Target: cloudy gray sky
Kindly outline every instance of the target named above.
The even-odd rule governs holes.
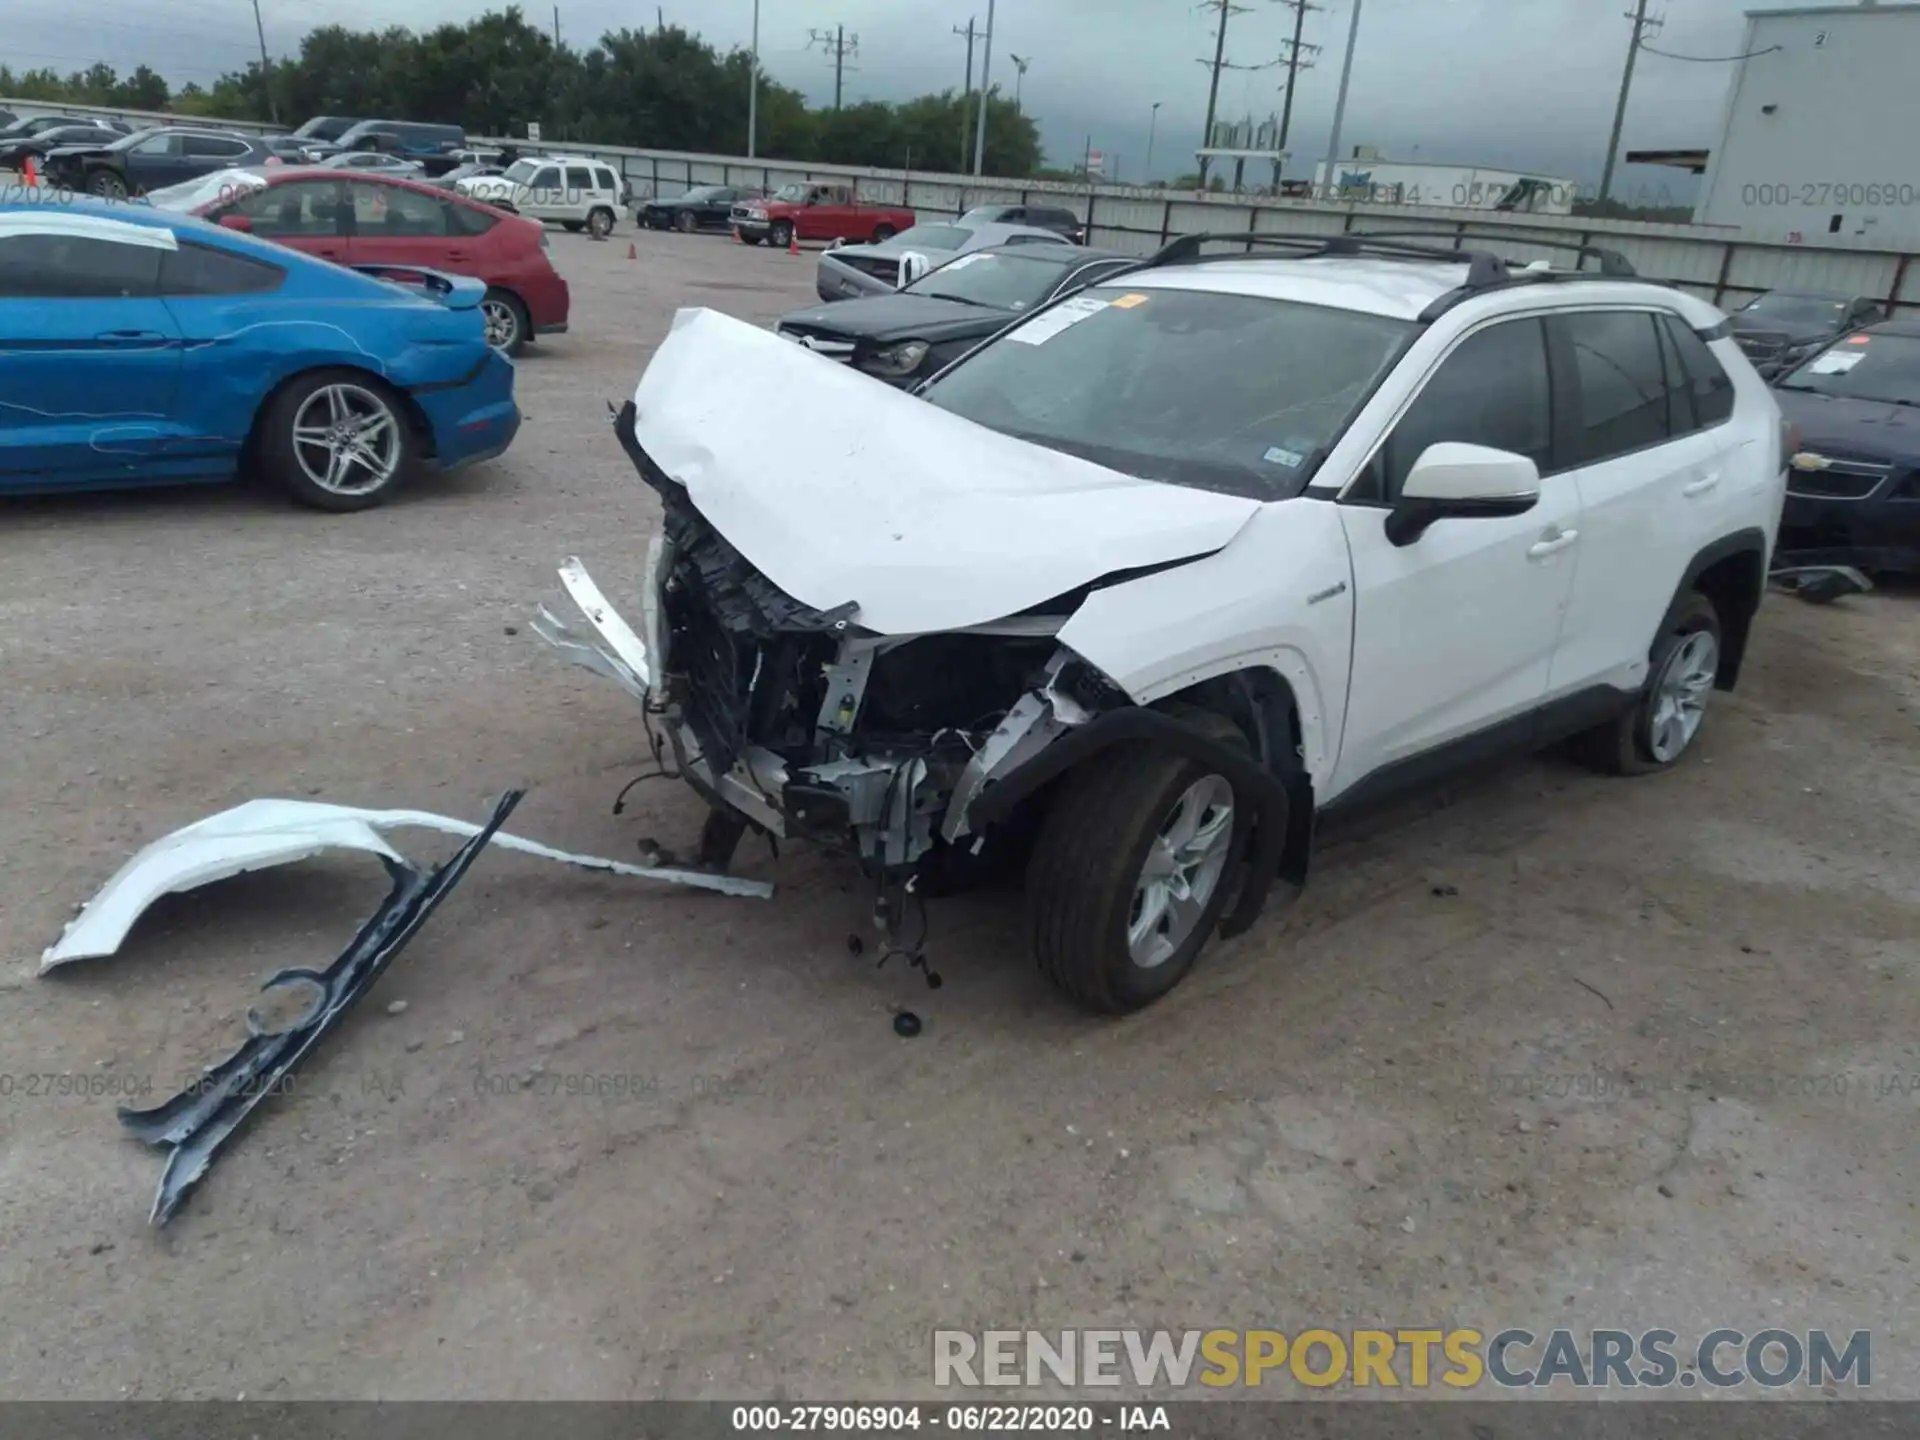
[[[1623,14],[1631,0],[1365,0],[1345,137],[1401,158],[1528,167],[1590,183],[1599,172],[1630,26]],[[1056,163],[1071,163],[1088,141],[1119,161],[1123,178],[1140,179],[1145,167],[1151,105],[1161,101],[1153,169],[1164,177],[1189,167],[1204,115],[1215,14],[1187,0],[998,0],[993,74],[1012,86],[1011,53],[1031,60],[1021,95]],[[966,45],[950,32],[974,15],[984,28],[988,0],[760,0],[762,53],[767,72],[822,102],[832,99],[832,70],[824,54],[807,48],[808,30],[843,25],[860,43],[845,84],[848,99],[896,99],[962,82]],[[177,81],[208,78],[244,62],[255,49],[248,0],[10,0],[0,61],[72,69],[99,56],[124,69],[145,61]],[[1629,149],[1710,144],[1732,66],[1641,56],[1626,133]],[[615,26],[652,24],[659,12],[724,47],[749,42],[754,0],[560,0],[562,36],[577,43]],[[489,8],[475,0],[261,0],[270,50],[290,53],[304,31],[320,23],[429,25]],[[1325,149],[1353,0],[1313,0],[1304,38],[1324,47],[1300,82],[1292,146],[1303,161]],[[1691,56],[1728,56],[1741,48],[1744,10],[1766,0],[1654,0],[1667,21],[1652,45]],[[1276,0],[1237,0],[1248,8],[1229,21],[1228,60],[1245,65],[1273,60],[1291,31],[1292,11]],[[1227,71],[1220,92],[1224,117],[1279,110],[1278,71]],[[1685,183],[1678,171],[1631,173],[1634,184]],[[550,5],[534,0],[528,16],[550,25]]]

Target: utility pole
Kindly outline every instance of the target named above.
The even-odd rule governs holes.
[[[1029,58],[1021,57],[1010,53],[1009,57],[1016,68],[1016,112],[1021,114],[1021,99],[1024,76],[1031,62]]]
[[[1321,48],[1316,45],[1303,45],[1302,38],[1305,16],[1309,10],[1319,11],[1325,8],[1306,0],[1279,0],[1295,9],[1296,17],[1293,36],[1289,42],[1286,60],[1288,75],[1277,147],[1283,152],[1287,149],[1297,77],[1301,69],[1312,69],[1312,61],[1302,64],[1303,52],[1317,54]]]
[[[553,9],[553,36],[556,49],[560,47],[561,41],[560,18],[559,8],[556,4]]]
[[[278,110],[272,80],[272,68],[264,38],[264,32],[259,4],[259,0],[252,0],[260,49],[263,84],[266,94],[271,122],[278,124]]]
[[[1205,0],[1204,8],[1215,8],[1220,12],[1214,56],[1211,62],[1211,77],[1206,116],[1203,132],[1202,149],[1211,147],[1216,116],[1220,75],[1225,66],[1224,55],[1228,20],[1233,13],[1245,13],[1246,7],[1234,5],[1230,0]],[[1205,191],[1211,158],[1202,154],[1198,159],[1200,188]]]
[[[973,81],[973,54],[976,30],[974,19],[970,17],[966,28],[953,27],[953,33],[957,36],[964,36],[967,41],[967,59],[966,78],[961,111],[961,135],[959,172],[964,173],[966,169],[966,144],[968,123],[971,113],[971,104]]]
[[[1598,194],[1599,201],[1604,204],[1608,200],[1622,134],[1625,116],[1637,55],[1642,45],[1644,29],[1647,25],[1648,0],[1637,0],[1636,10],[1629,16],[1633,23],[1632,37],[1626,61]]]
[[[1157,128],[1157,113],[1164,102],[1154,102],[1151,107],[1150,116],[1150,126],[1147,149],[1145,181],[1151,184],[1151,176],[1153,153]]]
[[[760,6],[759,0],[754,0],[752,28],[750,92],[749,99],[749,129],[747,151],[747,159],[754,159],[757,155],[757,102],[759,71],[759,28]]]
[[[976,133],[973,174],[979,176],[983,174],[985,144],[990,93],[990,70],[995,21],[996,0],[988,0],[989,6],[987,28],[983,44],[978,125]]]
[[[846,37],[843,26],[836,26],[835,32],[809,29],[809,48],[816,44],[821,45],[833,62],[835,69],[834,110],[839,111],[842,107],[843,74],[846,56],[858,54],[858,37]]]
[[[1341,157],[1341,137],[1359,28],[1362,0],[1352,0],[1353,7],[1346,50],[1338,92],[1327,161],[1327,183],[1329,191],[1337,193],[1339,188],[1338,167]]]

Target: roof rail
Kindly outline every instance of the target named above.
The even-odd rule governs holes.
[[[1600,277],[1614,279],[1639,278],[1633,266],[1618,251],[1591,245],[1529,239],[1522,242],[1498,230],[1447,232],[1400,231],[1317,233],[1203,232],[1176,238],[1142,263],[1138,269],[1238,258],[1251,254],[1255,248],[1293,252],[1275,258],[1300,259],[1371,256],[1468,264],[1466,283],[1433,301],[1418,317],[1427,324],[1473,295],[1505,287],[1592,277],[1593,271],[1526,269],[1489,251],[1466,248],[1466,239],[1481,239],[1574,251],[1582,262],[1590,256],[1600,261]],[[1216,242],[1241,246],[1240,254],[1201,255],[1201,246]]]

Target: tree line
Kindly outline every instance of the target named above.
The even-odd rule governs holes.
[[[557,42],[515,6],[419,33],[397,25],[376,33],[327,24],[305,34],[297,57],[226,74],[207,88],[191,83],[176,89],[146,64],[124,77],[103,62],[63,77],[48,68],[17,72],[0,63],[0,94],[31,100],[117,106],[209,118],[296,123],[315,115],[333,115],[457,123],[475,135],[524,135],[529,122],[540,125],[543,143],[575,141],[738,156],[746,154],[751,58],[739,48],[724,53],[680,26],[610,31],[587,49]],[[905,100],[812,109],[799,92],[763,74],[759,85],[757,153],[765,158],[929,171],[971,171],[976,103],[952,90]],[[997,89],[989,97],[984,170],[989,175],[1027,177],[1043,159],[1035,124]]]

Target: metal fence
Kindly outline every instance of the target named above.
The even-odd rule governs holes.
[[[1093,185],[789,162],[569,142],[565,147],[474,135],[472,145],[497,147],[511,142],[526,153],[560,150],[613,163],[642,195],[672,194],[693,185],[749,185],[770,190],[793,180],[848,180],[869,200],[910,208],[925,219],[950,217],[976,205],[1040,201],[1071,206],[1087,223],[1089,244],[1144,255],[1177,235],[1194,232],[1335,234],[1399,231],[1433,236],[1444,243],[1472,234],[1472,244],[1513,259],[1567,259],[1552,245],[1601,245],[1617,250],[1644,276],[1683,288],[1728,309],[1770,289],[1804,290],[1876,299],[1891,311],[1920,304],[1920,271],[1913,254],[1838,238],[1804,246],[1744,239],[1729,229],[1492,211],[1182,192],[1105,184]],[[50,105],[0,98],[7,109],[116,116],[156,123],[197,123],[187,117],[77,105]],[[224,121],[200,122],[256,133],[276,133],[286,127]]]

